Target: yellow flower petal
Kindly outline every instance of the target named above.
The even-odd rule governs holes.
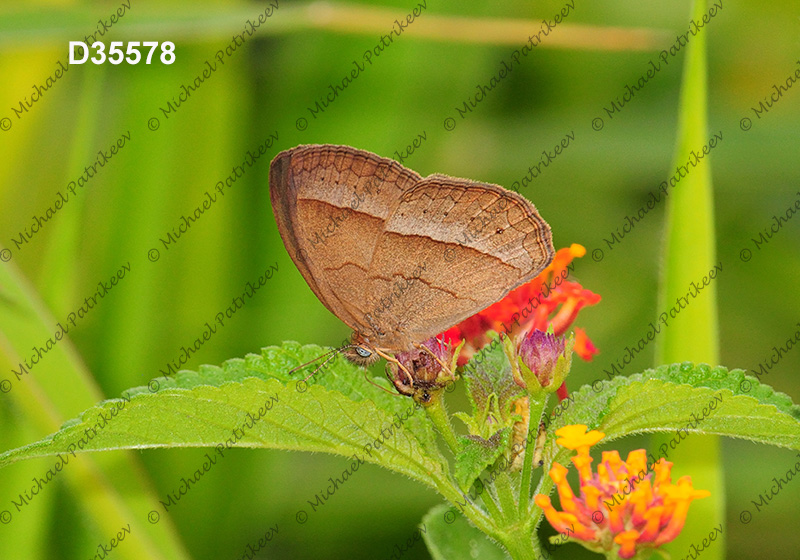
[[[560,436],[556,443],[567,449],[576,450],[580,452],[581,448],[588,448],[600,441],[606,435],[596,430],[586,431],[588,427],[585,425],[568,425],[556,431],[556,435]]]
[[[684,526],[688,512],[690,504],[694,499],[698,499],[710,496],[710,492],[705,490],[696,490],[692,487],[691,478],[687,475],[678,480],[678,485],[670,485],[664,488],[661,493],[664,497],[664,502],[669,515],[669,522],[656,539],[655,544],[660,545],[669,542],[678,536]]]
[[[628,471],[628,473],[635,476],[642,471],[647,472],[647,454],[644,449],[640,449],[629,452],[626,464]]]

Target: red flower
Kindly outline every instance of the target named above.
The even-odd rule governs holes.
[[[517,335],[535,329],[546,332],[551,323],[556,337],[564,334],[573,323],[580,309],[588,305],[594,305],[600,301],[600,296],[582,287],[579,283],[565,280],[572,268],[571,263],[574,258],[584,256],[586,251],[582,245],[573,244],[569,247],[558,250],[551,264],[534,279],[511,292],[503,299],[437,336],[455,346],[463,339],[467,342],[459,357],[458,365],[465,365],[472,354],[489,342],[487,331],[493,331],[510,335]],[[598,351],[582,329],[575,328],[575,351],[583,359],[589,361]]]

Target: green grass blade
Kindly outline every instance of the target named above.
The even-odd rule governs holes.
[[[669,197],[659,309],[667,313],[692,291],[692,282],[700,286],[717,264],[715,243],[713,197],[710,162],[707,155],[671,189]],[[711,491],[711,498],[695,503],[681,536],[665,547],[675,557],[683,556],[692,543],[699,543],[708,536],[710,526],[725,521],[724,475],[721,464],[719,437],[706,436],[685,442],[671,458],[681,473],[691,474],[695,487]],[[696,297],[688,298],[687,304],[674,319],[670,315],[669,324],[656,347],[656,364],[690,361],[718,364],[718,327],[716,283],[713,279]],[[707,124],[707,89],[706,44],[708,28],[689,36],[680,99],[678,135],[674,169],[690,162],[692,150],[699,154],[712,136]],[[704,551],[706,559],[722,558],[726,551],[722,542]],[[700,21],[707,10],[705,1],[695,1],[691,18]],[[655,437],[652,445],[656,451],[666,441]]]
[[[61,213],[58,220],[53,220],[43,253],[41,268],[36,284],[38,292],[51,311],[57,316],[67,315],[76,298],[77,286],[77,274],[80,269],[79,248],[81,233],[84,217],[84,208],[87,198],[86,193],[81,193],[85,196],[77,196],[72,198],[70,211]],[[78,97],[78,112],[77,125],[72,133],[71,152],[65,167],[69,170],[80,170],[87,162],[93,159],[92,147],[96,144],[95,132],[104,81],[102,65],[96,72],[81,75],[81,91]]]
[[[37,364],[19,379],[8,371],[19,370],[19,364],[31,356],[33,346],[42,347],[57,332],[56,322],[30,285],[13,264],[0,264],[0,285],[3,289],[3,296],[0,300],[0,369],[4,373],[0,382],[0,397],[33,431],[44,434],[57,430],[63,421],[100,399],[102,395],[69,340],[64,337],[45,353]],[[147,513],[157,501],[138,461],[131,455],[113,457],[81,457],[55,476],[34,498],[53,491],[59,476],[67,483],[91,522],[97,539],[107,541],[124,526],[130,523],[131,533],[115,552],[119,558],[158,558],[188,558],[170,523],[151,526],[146,523]],[[33,476],[46,477],[46,470],[26,471],[28,483],[2,499],[17,499],[17,494],[30,486]],[[21,528],[30,504],[20,510],[4,529],[13,531]]]

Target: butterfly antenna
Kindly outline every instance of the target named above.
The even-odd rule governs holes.
[[[348,345],[343,347],[333,349],[307,362],[292,369],[287,373],[290,375],[297,371],[322,359],[327,357],[323,363],[318,367],[312,373],[309,377],[315,373],[320,369],[339,353],[347,349],[352,347],[352,345]]]
[[[327,356],[336,350],[332,350],[325,353],[307,362],[292,369],[288,373],[290,375],[299,370]]]
[[[316,374],[320,370],[329,362],[334,359],[340,353],[349,348],[354,347],[351,345],[349,345],[329,352],[330,356],[326,359],[303,380],[306,381]]]

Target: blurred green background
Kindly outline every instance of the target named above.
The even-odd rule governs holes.
[[[485,3],[428,1],[420,16],[315,119],[308,110],[345,76],[417,2],[341,3],[286,2],[167,119],[160,111],[265,7],[266,3],[132,2],[100,41],[158,40],[176,43],[175,64],[74,65],[18,119],[13,110],[68,57],[67,44],[95,31],[122,3],[4,3],[0,8],[0,120],[0,197],[0,245],[12,251],[10,262],[0,262],[0,379],[14,379],[14,390],[0,394],[0,444],[4,450],[38,440],[100,398],[114,397],[159,375],[250,282],[277,261],[279,272],[184,365],[189,369],[238,357],[284,340],[337,345],[349,331],[319,303],[293,265],[278,236],[268,197],[268,162],[278,151],[306,143],[347,144],[393,158],[423,132],[427,140],[404,163],[424,175],[437,172],[510,186],[570,131],[576,139],[522,194],[532,200],[553,229],[556,248],[581,242],[589,253],[577,262],[575,278],[604,299],[578,319],[601,352],[592,363],[575,363],[569,387],[593,381],[643,335],[657,313],[657,284],[665,205],[659,206],[611,251],[603,240],[641,207],[658,184],[672,173],[682,55],[678,54],[611,120],[602,111],[688,28],[689,2],[647,5],[634,1],[582,3],[463,119],[456,112],[542,24],[564,6],[562,1]],[[702,32],[708,34],[710,135],[721,130],[725,140],[712,152],[719,257],[724,271],[718,279],[722,365],[753,370],[800,328],[800,221],[791,220],[758,251],[750,241],[800,197],[800,86],[789,90],[758,120],[750,110],[799,67],[798,4],[789,0],[764,3],[728,1]],[[239,558],[277,522],[278,533],[256,558],[389,558],[412,535],[421,517],[440,498],[426,488],[368,465],[304,526],[295,523],[294,513],[348,464],[339,458],[287,452],[234,450],[218,464],[156,526],[137,518],[133,531],[164,557]],[[93,455],[105,477],[103,485],[88,473],[81,486],[58,477],[18,513],[11,502],[53,463],[45,459],[18,463],[0,472],[0,509],[13,512],[12,522],[0,526],[0,558],[88,558],[113,535],[100,529],[84,503],[115,487],[117,497],[151,510],[202,464],[206,450],[181,449]],[[728,515],[724,529],[728,558],[795,558],[800,547],[797,521],[800,483],[790,483],[759,513],[751,502],[796,463],[792,452],[725,439]],[[128,261],[131,271],[22,382],[9,371],[32,352],[21,333],[7,331],[11,315],[32,304],[49,332]],[[104,149],[129,130],[131,141],[26,244],[18,249],[13,242]],[[160,242],[251,151],[277,131],[277,143],[168,250]],[[762,381],[800,400],[800,350],[790,350]],[[624,369],[627,375],[654,365],[652,345]],[[593,557],[574,546],[566,546],[555,557]],[[401,557],[429,558],[420,541]],[[619,448],[646,446],[646,438],[632,438]],[[26,287],[24,306],[10,278]],[[753,521],[742,525],[739,513],[750,507]],[[592,118],[604,117],[604,129],[593,131]],[[749,263],[739,259],[743,247],[754,251]],[[742,117],[754,119],[750,131],[740,129]],[[120,558],[130,555],[123,543],[112,554]],[[590,256],[597,247],[606,253],[599,263]],[[153,247],[161,252],[155,263],[147,255]],[[153,116],[160,120],[157,131],[147,127]],[[442,124],[454,117],[453,131]]]

